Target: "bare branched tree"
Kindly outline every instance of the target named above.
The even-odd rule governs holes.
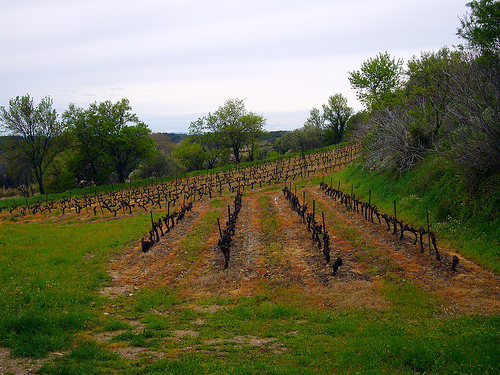
[[[472,53],[466,53],[460,68],[455,70],[448,89],[454,98],[449,110],[456,120],[449,127],[446,142],[441,142],[440,151],[463,167],[483,173],[491,173],[500,172],[500,71],[499,64],[487,64]]]
[[[409,114],[407,110],[401,107],[399,107],[378,112],[362,125],[362,130],[366,135],[364,146],[364,159],[367,166],[377,169],[394,169],[401,171],[410,169],[423,159],[423,156],[426,151],[426,145],[420,143],[418,137],[414,137],[412,130],[415,126],[415,119]]]

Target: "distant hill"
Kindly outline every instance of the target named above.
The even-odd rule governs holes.
[[[269,142],[271,144],[273,144],[277,138],[279,138],[288,132],[289,131],[282,130],[278,130],[280,131],[271,131],[267,132],[261,137],[260,138],[261,140],[265,140]]]
[[[181,142],[187,138],[188,134],[184,133],[163,133],[161,134],[167,135],[170,139],[170,141],[176,144]]]
[[[272,144],[278,138],[279,138],[288,132],[289,131],[282,130],[278,131],[271,131],[267,132],[261,137],[260,138],[261,140],[265,140]],[[188,134],[184,133],[160,133],[169,137],[170,141],[176,144],[181,142],[187,138]]]

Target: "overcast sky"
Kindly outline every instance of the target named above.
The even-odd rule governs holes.
[[[358,110],[362,108],[349,84],[347,72],[359,69],[363,61],[385,51],[406,61],[422,51],[436,51],[445,46],[451,47],[462,42],[455,36],[462,16],[466,13],[468,0],[213,0],[0,0],[0,105],[8,106],[9,99],[29,93],[37,102],[48,94],[54,101],[54,106],[60,114],[72,103],[85,108],[92,102],[128,98],[135,114],[155,132],[186,132],[190,122],[209,112],[213,112],[229,98],[244,98],[247,109],[264,115],[267,119],[266,130],[294,129],[302,126],[312,107],[320,107],[332,95],[339,92],[348,98],[350,106]]]

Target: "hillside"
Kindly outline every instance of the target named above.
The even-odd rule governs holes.
[[[202,176],[168,184],[137,187],[69,201],[64,214],[54,207],[53,212],[18,208],[2,213],[0,260],[9,267],[1,268],[4,296],[0,321],[0,361],[3,371],[21,373],[38,369],[40,373],[132,374],[161,373],[272,373],[276,374],[351,373],[494,373],[500,364],[499,346],[500,278],[484,266],[444,242],[433,217],[441,261],[437,261],[424,236],[424,253],[408,231],[402,239],[386,229],[384,222],[365,220],[366,216],[351,205],[328,196],[320,186],[322,182],[359,195],[364,187],[354,167],[344,168],[356,149],[346,151],[310,155],[279,164],[223,172],[217,176]],[[307,227],[283,193],[285,184],[308,210],[329,234],[331,259],[328,263]],[[192,210],[161,236],[149,251],[143,253],[140,240],[151,228],[151,221],[177,213],[186,201],[182,195],[196,185],[188,201],[193,203]],[[224,259],[217,245],[220,235],[217,218],[224,229],[229,212],[233,212],[238,180],[243,203],[236,222],[228,268],[224,270]],[[402,199],[398,202],[398,217],[407,223],[420,225]],[[393,201],[373,192],[371,197],[381,213],[389,213]],[[147,207],[119,208],[111,203],[112,197],[133,199]],[[335,273],[332,264],[340,256],[342,264]],[[453,255],[460,259],[455,271],[451,270]],[[82,205],[86,198],[96,209]]]

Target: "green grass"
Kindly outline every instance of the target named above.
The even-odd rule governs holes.
[[[264,280],[256,295],[185,301],[169,286],[152,289],[144,288],[130,295],[110,300],[99,296],[98,290],[109,282],[106,270],[118,252],[149,229],[149,213],[98,222],[19,222],[15,219],[0,222],[0,346],[9,347],[15,357],[42,357],[55,350],[64,354],[47,362],[39,372],[45,374],[318,374],[330,373],[351,374],[419,374],[496,374],[500,365],[500,316],[457,316],[444,311],[438,297],[408,280],[401,280],[390,259],[383,260],[381,251],[366,242],[360,233],[328,216],[329,222],[336,223],[336,232],[361,250],[358,255],[360,262],[378,258],[373,273],[383,275],[376,286],[389,303],[386,309],[332,309],[308,303],[307,295],[291,297],[295,291],[282,285],[276,287]],[[410,176],[393,177],[363,171],[357,166],[331,176],[337,184],[339,178],[348,193],[353,183],[356,195],[368,197],[368,189],[372,189],[372,200],[383,212],[390,212],[393,200],[397,198],[402,219],[418,225],[428,204],[434,229],[451,222],[445,203],[439,204],[441,195],[432,192],[433,183],[442,186],[444,195],[453,191],[462,192],[461,187],[439,180],[439,172],[426,182],[422,177],[423,172],[437,169],[436,165],[422,166],[413,175],[419,183],[410,183]],[[200,220],[200,226],[182,239],[185,253],[182,266],[188,267],[198,260],[209,233],[217,230],[216,217],[226,213],[223,198],[211,202],[212,210]],[[262,211],[261,223],[269,253],[277,252],[279,223],[269,196],[261,196],[258,201]],[[115,354],[111,348],[135,348],[164,353],[163,357],[153,360],[146,355],[128,359]],[[495,229],[481,222],[479,211],[472,216],[462,218],[469,229],[475,221],[491,245]],[[458,231],[449,237],[470,252],[477,242],[467,240],[470,234]],[[94,333],[114,333],[108,341],[100,342],[92,338]],[[494,263],[484,254],[476,256],[494,269]],[[102,311],[113,306],[113,316],[102,317]],[[177,336],[179,330],[196,332],[196,335]],[[262,344],[249,344],[252,339],[260,339]],[[318,213],[324,208],[317,202]],[[315,179],[310,184],[318,184],[321,179]],[[141,324],[137,329],[132,320]]]
[[[111,254],[142,234],[149,224],[147,215],[139,215],[119,221],[114,220],[97,223],[70,225],[63,223],[16,222],[4,221],[1,226],[2,240],[0,244],[0,281],[1,285],[0,308],[0,345],[11,347],[15,356],[40,357],[50,352],[68,348],[73,334],[84,329],[95,322],[96,314],[102,303],[96,291],[110,280],[106,273],[107,263]]]
[[[399,302],[407,308],[384,311],[363,310],[347,311],[316,310],[301,306],[275,303],[263,294],[233,301],[231,305],[214,313],[179,313],[170,320],[171,330],[193,327],[184,320],[202,317],[206,322],[197,328],[198,336],[194,338],[172,339],[165,344],[169,349],[178,352],[174,357],[168,356],[153,363],[120,360],[97,344],[85,343],[68,354],[57,363],[46,367],[48,373],[66,373],[61,370],[76,367],[93,369],[91,373],[149,374],[174,373],[224,374],[229,373],[243,374],[260,373],[280,374],[357,373],[394,373],[403,374],[426,373],[430,374],[477,373],[495,374],[500,363],[498,345],[500,338],[500,319],[496,317],[428,317],[421,319],[410,310],[415,302]],[[150,330],[140,333],[126,332],[113,341],[147,347],[155,336]],[[260,346],[244,344],[240,341],[234,341],[235,337],[256,337],[269,340]],[[428,308],[417,303],[419,310]]]
[[[488,188],[493,182],[484,181],[476,195],[471,195],[470,188],[466,180],[449,164],[438,158],[430,158],[414,169],[400,175],[367,170],[357,163],[339,172],[324,177],[325,182],[337,188],[340,181],[342,191],[350,195],[352,189],[357,197],[368,203],[370,189],[371,191],[371,202],[378,207],[380,212],[394,214],[394,201],[396,201],[397,217],[417,227],[427,228],[427,208],[429,212],[430,228],[438,235],[438,248],[441,243],[449,244],[463,254],[472,258],[500,274],[500,190]]]

